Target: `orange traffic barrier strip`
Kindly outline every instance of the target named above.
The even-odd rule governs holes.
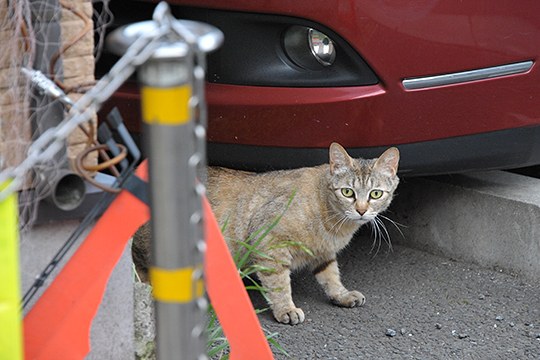
[[[262,360],[273,359],[273,355],[267,342],[252,304],[222,235],[218,224],[206,198],[204,198],[203,205],[205,217],[207,248],[205,263],[205,269],[207,288],[211,301],[226,336],[229,341],[231,352],[231,360]]]
[[[24,319],[24,343],[26,359],[83,359],[90,351],[90,330],[92,321],[97,312],[111,274],[122,254],[128,241],[140,226],[149,220],[148,206],[124,189],[98,221],[88,236]],[[205,267],[207,290],[211,301],[230,344],[232,360],[256,359],[261,360],[274,359],[252,305],[207,200],[204,200],[207,248]],[[147,165],[146,160],[136,171],[137,176],[147,179]]]

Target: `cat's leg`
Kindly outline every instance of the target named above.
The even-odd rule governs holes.
[[[294,325],[304,322],[305,316],[302,309],[296,307],[292,299],[292,295],[290,275],[290,268],[285,265],[281,265],[276,266],[275,264],[272,272],[260,272],[257,274],[262,284],[268,291],[267,295],[274,316],[277,321],[286,324]]]
[[[313,272],[317,280],[333,303],[345,307],[351,307],[360,306],[365,303],[365,298],[363,294],[357,291],[348,291],[343,285],[340,279],[340,274],[336,258],[321,263],[316,267],[314,268]]]

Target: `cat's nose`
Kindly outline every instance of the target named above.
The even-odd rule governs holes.
[[[366,213],[368,209],[368,205],[366,204],[357,204],[356,209],[357,212],[362,216]]]

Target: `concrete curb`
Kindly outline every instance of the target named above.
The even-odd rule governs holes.
[[[405,235],[405,240],[390,224],[391,238],[395,241],[433,253],[474,263],[487,267],[494,267],[536,279],[540,278],[540,180],[502,171],[492,171],[461,175],[406,179],[401,184],[389,216],[407,227],[402,230]]]

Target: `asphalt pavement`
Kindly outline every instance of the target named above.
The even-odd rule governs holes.
[[[266,332],[278,333],[276,340],[287,351],[288,357],[273,348],[276,359],[526,359],[540,359],[540,233],[540,179],[501,172],[488,172],[446,177],[406,179],[400,186],[398,197],[386,215],[404,224],[401,233],[387,222],[393,245],[374,243],[370,228],[363,228],[338,258],[344,285],[351,290],[361,291],[366,297],[366,305],[356,308],[341,308],[331,304],[310,272],[298,272],[291,277],[294,303],[303,310],[307,318],[303,324],[292,326],[277,323],[269,310],[258,315]],[[251,293],[254,306],[259,309],[268,307],[261,294]]]
[[[482,267],[431,254],[403,246],[394,245],[392,252],[384,244],[376,255],[369,232],[365,230],[338,256],[344,286],[363,292],[367,303],[362,307],[350,309],[336,307],[330,303],[310,272],[294,273],[292,284],[294,302],[305,311],[306,322],[295,326],[277,324],[269,310],[259,315],[263,327],[269,331],[279,333],[277,340],[291,357],[282,356],[275,348],[276,359],[540,359],[540,282],[501,270]],[[266,307],[261,295],[251,294],[256,308]]]

